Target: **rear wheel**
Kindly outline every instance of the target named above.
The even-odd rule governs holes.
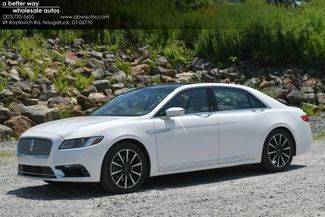
[[[109,192],[116,193],[129,193],[138,190],[144,181],[147,175],[147,169],[148,171],[147,162],[145,156],[141,149],[137,145],[130,143],[123,142],[115,146],[107,153],[105,157],[102,165],[101,176],[101,181],[100,183],[103,189]]]
[[[264,169],[275,172],[282,171],[286,170],[291,164],[293,158],[294,152],[294,143],[293,139],[290,134],[284,130],[278,129],[276,129],[269,134],[266,140],[264,145],[261,164]]]

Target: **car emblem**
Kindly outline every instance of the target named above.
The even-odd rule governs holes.
[[[32,152],[33,151],[34,141],[32,138],[31,143],[29,148],[29,152]]]

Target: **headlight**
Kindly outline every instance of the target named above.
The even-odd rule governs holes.
[[[72,149],[86,147],[94,145],[100,143],[103,139],[105,137],[100,136],[98,137],[90,137],[84,138],[72,139],[63,141],[59,148],[60,149]]]

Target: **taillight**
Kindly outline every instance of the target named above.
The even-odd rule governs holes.
[[[309,122],[309,116],[308,115],[304,115],[300,117],[302,118],[301,119],[306,122]]]

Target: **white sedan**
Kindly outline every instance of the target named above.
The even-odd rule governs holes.
[[[259,163],[261,167],[269,171],[284,171],[290,166],[293,157],[309,150],[312,139],[308,116],[301,109],[287,106],[268,96],[254,89],[245,86],[209,83],[202,84],[166,84],[134,89],[118,96],[88,116],[71,118],[45,123],[32,128],[24,133],[20,138],[17,149],[19,175],[41,179],[49,183],[64,182],[99,182],[106,191],[117,193],[123,193],[132,192],[138,189],[147,177],[247,164]]]

